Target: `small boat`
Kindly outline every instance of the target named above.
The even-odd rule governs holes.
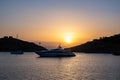
[[[24,54],[24,52],[22,51],[12,51],[11,54]]]
[[[36,54],[40,55],[40,57],[71,57],[76,56],[73,52],[66,50],[62,49],[62,48],[59,44],[58,48],[49,50],[40,51],[36,51]]]
[[[120,56],[120,51],[116,51],[116,52],[111,53],[116,56]]]

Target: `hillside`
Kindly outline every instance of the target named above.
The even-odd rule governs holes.
[[[120,34],[118,34],[113,36],[107,37],[102,37],[98,39],[94,39],[93,41],[90,41],[80,45],[69,48],[67,49],[70,49],[75,52],[79,52],[92,53],[110,53],[118,51],[120,51]]]
[[[0,51],[9,51],[20,50],[28,52],[31,52],[39,50],[45,50],[47,49],[43,47],[35,44],[36,43],[24,41],[19,39],[14,38],[11,36],[7,37],[9,36],[5,36],[4,38],[0,38]]]

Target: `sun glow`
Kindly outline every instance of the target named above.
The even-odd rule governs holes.
[[[64,37],[64,41],[67,43],[72,43],[72,38],[73,38],[71,34],[66,34]]]
[[[71,43],[72,41],[71,36],[66,36],[65,41],[67,43]]]

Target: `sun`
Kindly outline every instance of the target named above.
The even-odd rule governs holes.
[[[72,36],[68,35],[66,35],[65,38],[65,42],[67,43],[71,43],[72,41]]]

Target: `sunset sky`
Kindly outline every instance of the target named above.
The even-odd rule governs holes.
[[[10,35],[15,37],[17,33],[18,34],[20,39],[30,41],[43,43],[45,45],[49,43],[53,43],[54,44],[49,44],[49,47],[60,43],[64,46],[66,47],[80,44],[90,40],[104,36],[109,36],[120,33],[120,0],[0,0],[0,37],[2,37],[6,35]]]

